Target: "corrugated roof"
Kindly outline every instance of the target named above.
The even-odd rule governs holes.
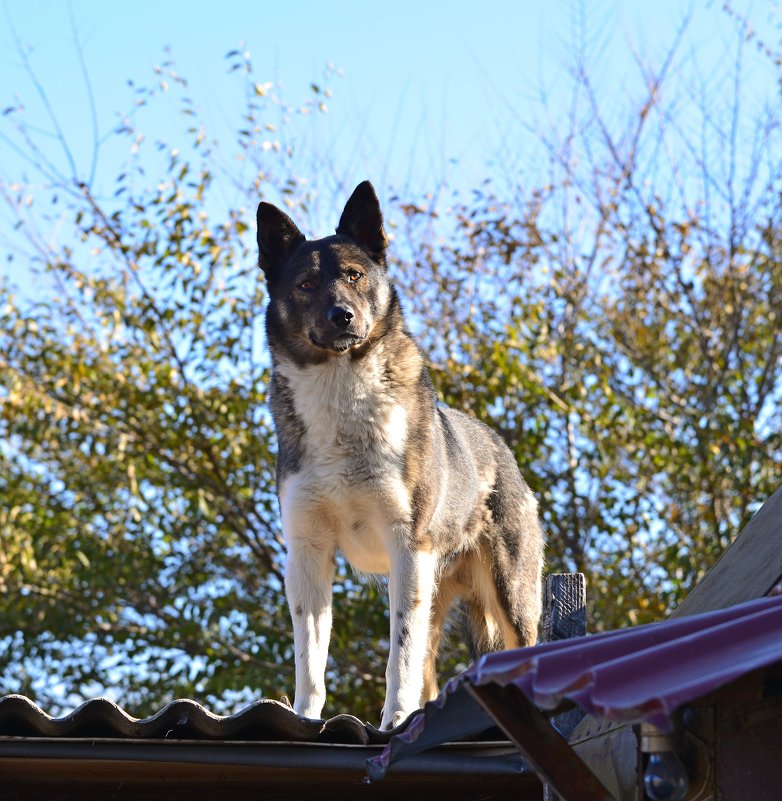
[[[404,723],[391,732],[385,732],[346,713],[326,720],[312,720],[299,717],[288,705],[272,700],[260,700],[230,716],[217,715],[191,700],[176,700],[152,716],[141,719],[133,717],[114,702],[103,698],[89,700],[67,715],[59,718],[51,717],[29,699],[19,694],[0,697],[0,737],[111,738],[146,739],[276,741],[365,745],[376,745],[388,742],[389,735],[403,731]]]
[[[432,749],[392,770],[381,788],[365,783],[366,759],[378,754],[393,732],[383,732],[346,714],[323,721],[301,719],[287,706],[276,701],[262,700],[228,717],[217,716],[189,699],[171,703],[149,718],[136,719],[108,699],[92,699],[64,718],[52,718],[24,696],[14,695],[0,699],[0,771],[5,789],[15,798],[34,797],[43,801],[83,801],[106,798],[124,801],[141,798],[151,801],[199,801],[228,796],[237,801],[266,797],[313,801],[321,799],[427,799],[438,792],[455,801],[486,800],[538,801],[543,795],[541,782],[515,747],[506,740],[453,743]]]
[[[596,717],[619,722],[647,721],[663,731],[671,730],[671,715],[682,705],[699,698],[759,668],[782,662],[782,597],[777,595],[690,617],[487,655],[478,661],[470,670],[448,683],[438,698],[411,720],[405,731],[394,735],[380,756],[369,762],[369,774],[379,779],[392,762],[484,727],[489,718],[470,689],[490,685],[518,688],[533,705],[545,710],[556,710],[571,701]]]

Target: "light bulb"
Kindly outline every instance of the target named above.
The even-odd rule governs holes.
[[[681,763],[672,751],[650,753],[647,767],[644,773],[644,790],[647,797],[652,801],[682,801],[688,791],[688,778],[685,770]]]

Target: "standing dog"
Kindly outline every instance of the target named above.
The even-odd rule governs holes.
[[[261,201],[257,213],[259,262],[268,283],[267,337],[272,359],[271,407],[278,436],[277,484],[287,553],[285,587],[294,629],[296,687],[294,711],[305,717],[319,718],[325,701],[325,674],[332,617],[332,589],[337,549],[358,572],[389,575],[390,651],[382,728],[392,728],[437,694],[435,661],[446,616],[453,603],[460,598],[481,648],[534,645],[540,613],[543,542],[536,501],[505,444],[483,424],[460,412],[439,406],[421,352],[406,329],[397,293],[385,269],[387,241],[378,199],[369,181],[357,186],[343,212],[334,236],[307,241],[290,218],[274,206]]]

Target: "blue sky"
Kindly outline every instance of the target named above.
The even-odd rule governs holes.
[[[132,103],[128,82],[155,84],[154,67],[162,62],[169,47],[204,120],[218,133],[234,130],[238,104],[236,77],[229,74],[225,53],[239,47],[251,52],[258,79],[280,85],[288,102],[313,96],[309,85],[322,82],[327,63],[336,67],[328,112],[310,126],[310,150],[332,169],[347,190],[367,177],[387,196],[390,190],[419,196],[446,184],[465,193],[489,176],[507,173],[533,177],[541,161],[540,138],[567,115],[572,91],[571,70],[581,45],[606,115],[620,114],[645,91],[636,60],[659,66],[685,16],[691,19],[671,85],[685,85],[696,72],[716,98],[723,92],[735,54],[736,26],[716,0],[582,0],[552,0],[547,3],[517,0],[369,3],[334,0],[330,2],[208,2],[204,0],[108,4],[94,0],[5,0],[0,7],[0,110],[21,101],[27,118],[48,137],[53,127],[18,50],[21,45],[73,150],[80,175],[89,172],[93,133],[84,72],[90,77],[100,136],[108,134]],[[758,0],[734,0],[735,11],[747,14],[772,47],[779,44],[781,14],[776,4]],[[24,180],[25,165],[0,135],[0,182]],[[746,67],[745,82],[752,102],[762,103],[774,86],[760,66]],[[97,179],[114,180],[119,160],[109,144],[101,153]],[[12,241],[11,218],[0,209],[0,249]],[[319,171],[319,160],[296,166],[304,175]],[[167,119],[155,119],[156,135],[166,136]],[[63,161],[55,139],[51,138],[51,153]],[[181,129],[170,127],[174,146]]]

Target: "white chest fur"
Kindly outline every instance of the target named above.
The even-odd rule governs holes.
[[[302,466],[299,472],[286,478],[280,489],[280,503],[286,539],[301,538],[321,540],[323,545],[339,547],[354,567],[364,572],[387,573],[394,526],[410,516],[410,499],[403,480],[403,455],[407,437],[407,415],[404,407],[394,395],[384,377],[384,365],[380,351],[355,361],[345,357],[331,359],[324,364],[299,367],[291,363],[278,364],[277,370],[287,381],[297,416],[305,427]]]
[[[305,445],[308,459],[318,461],[324,459],[328,461],[369,451],[371,458],[387,460],[401,456],[406,440],[406,414],[404,408],[393,395],[384,378],[382,352],[368,354],[363,360],[354,361],[346,357],[334,358],[322,364],[302,367],[286,362],[279,363],[277,370],[288,382],[297,415],[306,427]]]

